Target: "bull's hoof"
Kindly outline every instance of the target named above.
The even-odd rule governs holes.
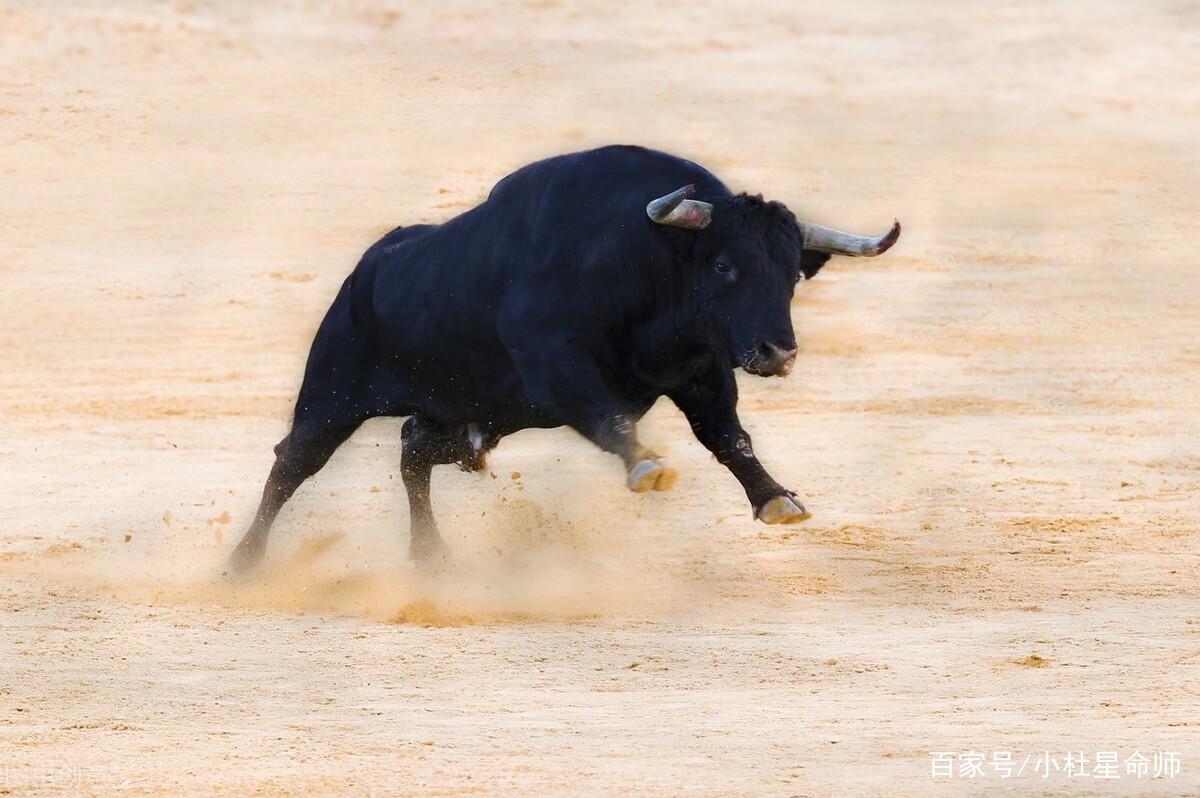
[[[628,472],[627,483],[630,490],[640,493],[653,490],[660,491],[666,491],[673,488],[678,478],[678,473],[664,458],[655,458],[638,461]]]
[[[809,519],[811,515],[800,498],[792,494],[777,496],[769,501],[755,513],[758,520],[770,525],[796,523]]]
[[[226,573],[231,577],[243,576],[255,570],[261,562],[265,553],[265,546],[254,540],[247,541],[244,538],[229,556]]]
[[[409,551],[409,559],[421,566],[439,566],[449,562],[451,558],[450,550],[439,535],[413,537],[410,542]]]

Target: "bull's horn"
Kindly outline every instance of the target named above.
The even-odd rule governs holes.
[[[880,237],[859,236],[843,232],[830,228],[806,222],[801,222],[803,233],[803,247],[806,249],[835,254],[853,256],[876,256],[888,250],[899,238],[901,226],[897,219],[889,232]]]
[[[689,184],[675,191],[653,200],[646,206],[646,213],[651,220],[660,224],[695,230],[702,229],[710,223],[713,207],[711,203],[688,199],[695,191],[694,185]]]

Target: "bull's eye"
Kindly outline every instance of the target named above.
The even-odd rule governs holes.
[[[727,275],[733,273],[733,267],[729,264],[723,261],[717,261],[715,268],[718,274]]]

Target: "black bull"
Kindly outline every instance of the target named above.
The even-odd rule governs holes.
[[[487,453],[503,436],[525,428],[569,427],[622,460],[633,491],[668,490],[675,482],[675,470],[637,440],[635,423],[663,395],[685,414],[696,436],[741,483],[757,518],[768,523],[799,521],[810,515],[799,497],[776,482],[758,460],[736,414],[735,367],[762,376],[787,374],[797,351],[789,310],[796,283],[815,274],[832,254],[875,255],[896,241],[899,225],[880,238],[854,236],[797,220],[782,204],[731,192],[707,170],[687,160],[638,147],[609,147],[535,162],[499,181],[483,204],[442,224],[397,228],[369,249],[344,283],[313,340],[289,435],[279,445],[256,517],[232,556],[234,570],[244,570],[261,560],[273,520],[284,503],[366,419],[377,416],[410,416],[403,427],[402,474],[411,509],[410,555],[421,560],[445,552],[430,506],[430,478],[433,465],[455,463],[468,470],[483,470]]]

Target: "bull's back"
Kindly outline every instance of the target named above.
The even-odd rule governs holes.
[[[441,225],[413,232],[397,231],[370,250],[370,310],[383,362],[435,413],[482,421],[508,412],[525,413],[528,409],[520,379],[499,332],[500,317],[528,314],[543,306],[561,310],[565,324],[577,322],[592,335],[606,322],[597,318],[597,296],[610,297],[632,263],[652,255],[653,235],[644,216],[645,201],[687,182],[699,182],[702,191],[726,191],[716,179],[692,162],[640,148],[612,147],[544,160],[518,170],[496,184],[485,203]],[[604,303],[604,313],[610,313],[619,301]]]

